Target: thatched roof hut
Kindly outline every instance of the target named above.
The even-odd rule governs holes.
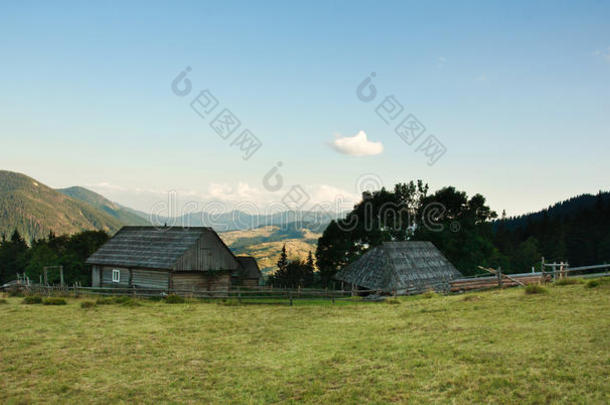
[[[400,241],[398,242],[385,242],[379,246],[372,248],[356,261],[352,263],[337,273],[335,278],[349,284],[363,289],[378,290],[385,293],[395,293],[400,295],[420,293],[430,289],[437,291],[446,291],[450,288],[449,281],[463,276],[431,242],[421,241]]]

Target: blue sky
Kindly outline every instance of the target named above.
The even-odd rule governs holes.
[[[434,189],[451,184],[470,193],[483,193],[495,210],[516,214],[539,209],[551,203],[581,193],[609,189],[610,103],[610,2],[384,2],[340,2],[264,2],[198,2],[84,3],[12,2],[0,4],[0,108],[0,168],[25,173],[53,187],[84,185],[124,204],[147,210],[174,189],[180,201],[224,201],[233,206],[245,200],[263,207],[280,201],[292,185],[301,185],[310,196],[309,205],[342,196],[348,207],[358,194],[357,182],[381,182],[386,185],[421,178]],[[261,140],[263,146],[246,162],[237,148],[217,135],[209,125],[213,117],[201,119],[188,104],[203,89],[209,89],[219,101],[219,108],[229,108],[249,130]],[[391,94],[427,128],[420,142],[433,133],[447,151],[432,167],[417,145],[407,145],[375,112],[376,107]],[[331,146],[338,138],[355,136],[363,130],[369,142],[382,143],[381,153],[355,157]],[[378,97],[367,104],[356,97],[356,87],[373,71]],[[172,93],[171,82],[188,65],[193,91],[181,98]],[[284,185],[279,191],[267,191],[261,180],[280,160]]]

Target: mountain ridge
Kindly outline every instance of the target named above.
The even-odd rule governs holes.
[[[30,241],[48,236],[50,232],[61,234],[65,233],[70,234],[85,230],[103,230],[110,233],[116,232],[122,226],[121,222],[109,214],[87,203],[64,194],[24,174],[2,170],[0,170],[0,233],[9,236],[16,228],[25,239]]]

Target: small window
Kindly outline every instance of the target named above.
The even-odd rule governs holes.
[[[112,281],[115,283],[119,283],[120,281],[120,270],[116,269],[113,269],[112,274]]]

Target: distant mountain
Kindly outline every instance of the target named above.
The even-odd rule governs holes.
[[[0,170],[0,233],[9,236],[17,228],[26,240],[30,240],[45,237],[52,231],[57,234],[69,234],[88,229],[98,229],[113,233],[122,226],[122,222],[107,212],[88,203],[71,197],[47,186],[23,174]]]
[[[136,211],[113,202],[107,199],[101,195],[82,187],[76,186],[70,188],[58,189],[56,190],[77,200],[79,200],[89,204],[107,213],[125,225],[139,225],[141,226],[150,225],[149,221],[147,220]]]
[[[159,225],[166,223],[173,226],[211,226],[219,232],[238,230],[254,229],[267,226],[273,226],[287,229],[302,226],[314,232],[320,233],[326,228],[330,221],[344,216],[346,212],[336,213],[317,211],[284,211],[271,214],[249,214],[242,211],[235,210],[228,212],[214,214],[206,212],[201,212],[186,214],[180,217],[172,218],[163,217],[153,218],[153,222]]]
[[[315,254],[317,244],[317,240],[321,235],[308,227],[309,223],[301,224],[292,223],[282,227],[278,226],[265,226],[254,229],[229,231],[220,233],[221,237],[234,253],[238,255],[249,255],[256,258],[263,273],[271,273],[275,271],[282,247],[285,243],[288,256],[290,260],[298,259],[305,260],[309,252]]]

